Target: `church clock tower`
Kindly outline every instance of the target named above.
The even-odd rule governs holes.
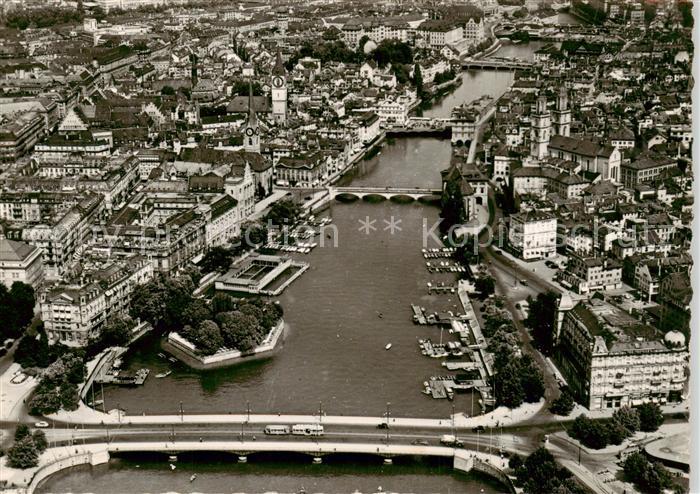
[[[279,124],[283,124],[286,122],[287,110],[287,89],[286,70],[284,66],[280,52],[277,50],[275,66],[272,71],[272,115],[274,120]]]

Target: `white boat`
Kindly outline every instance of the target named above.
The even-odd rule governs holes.
[[[159,378],[163,378],[169,376],[172,372],[172,370],[168,370],[168,371],[161,373],[158,374],[154,377]]]
[[[385,350],[389,350],[392,346],[392,345],[393,344],[389,343],[385,346]]]
[[[192,474],[190,478],[190,482],[193,482],[197,477],[197,475],[196,474]]]
[[[170,466],[171,470],[175,470],[176,468],[176,466],[175,465],[171,463]]]

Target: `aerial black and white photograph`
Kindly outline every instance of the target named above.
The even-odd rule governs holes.
[[[691,353],[691,327],[699,327],[693,294],[693,5],[692,0],[0,0],[0,493],[19,494],[700,494],[690,470],[693,427]]]

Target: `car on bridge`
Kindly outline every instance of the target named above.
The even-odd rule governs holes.
[[[442,435],[440,439],[440,443],[444,445],[458,447],[463,447],[464,445],[462,441],[460,440],[455,436],[451,434],[444,434],[446,435]]]

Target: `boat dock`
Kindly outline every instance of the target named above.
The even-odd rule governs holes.
[[[466,272],[467,268],[458,264],[454,263],[450,261],[435,261],[431,262],[426,262],[426,267],[429,273],[449,273]]]
[[[429,293],[454,293],[458,290],[456,286],[446,285],[442,282],[434,284],[432,282],[428,282],[427,285]]]
[[[449,248],[445,247],[445,248],[422,249],[423,258],[427,259],[448,258],[453,256],[456,251],[456,248]]]
[[[454,362],[446,361],[441,364],[448,370],[451,371],[463,370],[468,371],[478,370],[479,366],[477,363],[471,361],[465,362]]]
[[[125,386],[132,386],[143,385],[150,372],[149,369],[144,368],[137,370],[135,374],[131,374],[123,371],[118,370],[112,370],[98,377],[95,381],[99,384],[109,384]]]
[[[426,325],[427,323],[426,318],[424,314],[424,309],[423,309],[416,305],[411,305],[411,307],[413,311],[413,322],[422,325]]]

